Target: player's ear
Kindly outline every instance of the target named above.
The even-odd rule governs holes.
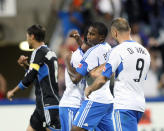
[[[118,31],[115,27],[112,27],[111,30],[114,34],[115,33]]]
[[[118,31],[116,29],[115,34],[116,39],[118,35]]]
[[[117,30],[113,28],[111,31],[111,33],[112,37],[117,38],[118,34]]]
[[[115,33],[114,29],[111,29],[111,36],[114,36],[115,34]]]
[[[35,38],[34,34],[31,34],[30,36],[33,41]]]

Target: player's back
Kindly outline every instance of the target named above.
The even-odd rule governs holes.
[[[118,109],[128,109],[142,111],[142,113],[145,109],[145,101],[143,89],[143,83],[145,80],[147,76],[147,73],[149,69],[150,63],[150,57],[149,53],[143,46],[138,43],[134,41],[125,41],[116,47],[113,51],[115,55],[113,58],[114,60],[116,57],[120,57],[121,61],[121,62],[116,70],[115,75],[117,79],[116,80],[114,89],[115,103],[115,108]]]
[[[80,107],[81,103],[84,99],[84,90],[86,83],[85,79],[83,79],[77,84],[75,84],[72,82],[67,70],[66,68],[65,73],[65,78],[66,90],[64,92],[62,99],[61,98],[59,106],[62,107],[71,107],[78,108]],[[82,58],[83,54],[83,52],[79,47],[72,55],[71,59],[71,63],[74,68],[77,68],[79,63]]]
[[[35,49],[31,56],[30,65],[34,65],[34,67],[37,63],[39,66],[39,68],[37,76],[34,83],[35,85],[36,103],[36,104],[38,108],[42,108],[44,106],[58,105],[59,101],[58,92],[58,87],[57,78],[58,72],[57,57],[55,53],[56,52],[51,51],[46,45],[43,45],[36,49]]]

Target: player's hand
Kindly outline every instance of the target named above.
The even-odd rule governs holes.
[[[17,61],[20,66],[25,68],[28,64],[28,60],[27,62],[28,58],[29,57],[22,55],[21,55],[18,60],[19,61]]]
[[[92,93],[92,89],[90,87],[86,87],[88,88],[85,88],[85,95],[88,99],[90,97],[88,96]]]
[[[69,33],[69,37],[70,37],[74,38],[79,46],[81,46],[83,42],[82,42],[79,32],[77,30],[73,30]]]
[[[14,99],[12,97],[14,96],[14,92],[15,91],[11,90],[7,92],[7,98],[11,101]]]
[[[69,33],[69,37],[72,37],[76,39],[76,38],[80,37],[80,36],[77,30],[73,30]]]

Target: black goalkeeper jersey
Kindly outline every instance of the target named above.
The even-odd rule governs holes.
[[[25,76],[21,82],[24,88],[27,87],[33,82],[35,86],[36,104],[36,108],[38,109],[42,109],[45,107],[50,107],[54,105],[58,105],[59,103],[58,90],[57,77],[58,73],[58,69],[57,58],[55,52],[51,51],[46,45],[43,45],[38,48],[34,50],[31,56],[30,65],[28,70],[25,75]]]

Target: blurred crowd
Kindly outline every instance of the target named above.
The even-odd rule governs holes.
[[[62,37],[63,41],[59,48],[58,52],[59,60],[59,88],[60,92],[59,93],[61,97],[65,88],[64,75],[65,67],[64,62],[62,58],[62,53],[61,49],[67,47],[63,45],[67,45],[68,48],[73,51],[77,49],[78,47],[75,40],[71,38],[67,38],[70,31],[75,29],[78,30],[82,37],[84,38],[85,30],[90,23],[94,21],[100,21],[105,23],[110,30],[110,23],[112,19],[120,16],[126,18],[129,22],[131,27],[132,39],[140,43],[146,47],[149,51],[151,55],[151,67],[149,73],[148,71],[147,80],[144,85],[145,95],[147,97],[151,97],[164,96],[164,37],[164,0],[69,0],[67,5],[68,9],[60,10],[58,12],[58,18],[61,23],[62,32],[63,36]],[[109,32],[108,38],[105,40],[113,47],[118,44],[112,40]]]
[[[5,96],[7,89],[7,83],[5,78],[1,73],[0,75],[0,100],[5,98]]]
[[[89,26],[91,22],[100,21],[104,23],[108,26],[108,29],[110,29],[110,23],[112,19],[120,16],[126,18],[129,22],[131,27],[132,39],[140,43],[146,47],[149,51],[151,55],[151,66],[147,76],[147,80],[144,85],[145,95],[147,97],[151,97],[164,96],[164,0],[68,0],[64,1],[65,5],[65,8],[56,9],[55,4],[55,0],[51,0],[53,1],[52,5],[52,9],[55,15],[59,21],[62,31],[62,43],[58,44],[60,45],[57,51],[58,52],[59,74],[59,92],[60,98],[65,90],[65,81],[64,77],[65,67],[64,62],[62,58],[62,49],[68,47],[71,51],[75,51],[78,47],[77,43],[73,38],[69,38],[68,35],[71,30],[78,30],[82,38],[85,39],[85,29]],[[5,77],[0,73],[0,99],[4,98],[7,89]],[[116,46],[117,44],[110,36],[110,32],[106,40],[112,47]],[[54,45],[57,43],[53,43]]]

